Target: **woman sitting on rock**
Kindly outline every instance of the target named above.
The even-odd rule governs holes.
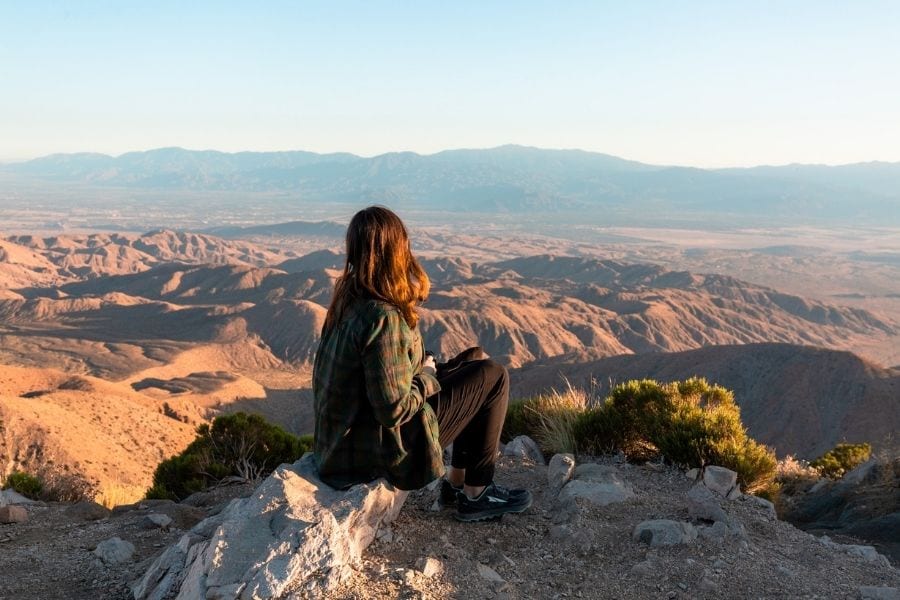
[[[456,518],[463,521],[477,521],[525,511],[533,502],[530,491],[507,489],[493,483],[495,461],[508,402],[509,384],[506,368],[487,358],[480,348],[471,348],[445,364],[436,365],[433,355],[426,354],[418,326],[417,304],[426,300],[431,282],[412,253],[407,230],[398,216],[384,207],[370,207],[355,214],[346,233],[346,262],[327,313],[314,363],[313,387],[315,398],[315,451],[321,480],[338,489],[384,477],[398,489],[418,489],[444,474],[443,449],[453,443],[451,468],[442,482],[441,497],[445,504],[457,504]]]

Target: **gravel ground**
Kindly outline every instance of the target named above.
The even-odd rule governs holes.
[[[522,515],[507,515],[499,522],[464,524],[452,519],[452,509],[431,510],[437,492],[421,491],[412,495],[392,528],[392,539],[374,542],[362,565],[334,598],[496,598],[500,599],[609,598],[860,598],[859,586],[900,586],[900,572],[893,568],[878,565],[825,546],[818,539],[786,523],[767,518],[763,509],[747,499],[723,503],[727,513],[746,528],[746,539],[731,537],[720,543],[700,538],[692,544],[654,548],[632,540],[632,530],[642,520],[661,518],[689,521],[685,497],[692,484],[680,470],[656,464],[639,466],[621,463],[612,458],[585,459],[616,466],[634,488],[635,498],[605,507],[582,507],[580,520],[572,525],[570,536],[553,527],[555,495],[546,487],[546,468],[503,458],[497,478],[502,484],[533,489],[535,505]],[[440,573],[429,577],[421,572],[422,561],[429,556],[440,563]]]
[[[604,507],[583,506],[567,530],[555,526],[555,494],[546,486],[546,467],[502,457],[497,476],[501,484],[532,489],[535,505],[522,515],[506,515],[501,521],[469,524],[454,521],[451,509],[433,510],[437,492],[425,489],[411,494],[400,516],[369,549],[361,565],[330,598],[495,598],[499,599],[610,598],[860,598],[859,586],[900,586],[900,571],[832,548],[788,524],[768,518],[763,510],[748,499],[722,503],[731,518],[744,526],[746,537],[732,536],[719,543],[701,538],[687,545],[652,548],[631,538],[634,527],[643,520],[661,518],[688,521],[685,495],[692,484],[679,470],[659,464],[631,465],[608,457],[580,459],[615,466],[634,489],[636,497]],[[249,486],[232,486],[211,493],[191,506],[148,502],[97,521],[76,520],[62,503],[31,507],[28,523],[0,526],[0,599],[90,600],[131,598],[127,585],[143,573],[153,559],[202,516],[215,512],[230,498],[249,494]],[[117,566],[104,565],[92,552],[98,543],[115,535],[136,545],[133,560]],[[160,511],[176,519],[170,529],[147,528],[146,515]]]

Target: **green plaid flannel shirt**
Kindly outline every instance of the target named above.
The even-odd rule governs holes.
[[[397,307],[381,301],[361,299],[348,306],[341,321],[322,335],[314,361],[313,384],[316,420],[314,449],[322,481],[340,489],[383,476],[400,490],[416,489],[443,475],[444,467],[435,413],[424,399],[440,390],[437,379],[422,370],[424,347],[418,328],[410,329]]]

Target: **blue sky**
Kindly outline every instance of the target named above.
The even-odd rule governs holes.
[[[777,2],[239,2],[53,2],[0,0],[0,160],[18,160],[55,152],[93,151],[113,154],[167,145],[200,149],[349,151],[366,156],[399,149],[428,153],[447,148],[486,147],[514,143],[554,148],[582,148],[654,163],[713,166],[882,160],[900,161],[900,2],[781,1]]]

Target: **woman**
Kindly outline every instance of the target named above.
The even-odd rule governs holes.
[[[508,401],[508,375],[504,367],[486,358],[479,348],[472,348],[440,368],[424,350],[415,307],[427,298],[430,281],[411,251],[407,230],[397,215],[384,207],[370,207],[355,214],[346,233],[346,263],[327,313],[315,359],[313,381],[316,415],[315,452],[322,481],[340,489],[383,476],[400,490],[418,489],[444,474],[443,449],[453,443],[452,466],[442,484],[441,496],[445,504],[455,503],[459,520],[476,521],[524,511],[533,501],[528,490],[509,490],[493,483],[494,465]]]

